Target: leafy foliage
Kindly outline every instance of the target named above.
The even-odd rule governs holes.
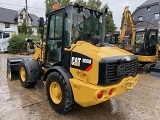
[[[45,1],[46,7],[46,13],[48,13],[52,11],[53,10],[53,6],[55,3],[59,3],[59,6],[62,7],[66,6],[69,2],[70,4],[70,0],[47,0]]]
[[[18,35],[14,35],[9,41],[9,48],[8,49],[9,53],[14,54],[16,54],[22,52],[26,52],[27,50],[27,42],[24,40],[26,39],[26,35],[24,34],[20,34]],[[33,39],[34,42],[35,40],[35,42],[40,40],[40,35],[36,36],[32,35],[29,37]]]
[[[88,0],[86,7],[90,8],[94,10],[99,11],[101,10],[101,6],[102,4],[100,0]]]
[[[33,34],[32,27],[28,26],[27,27],[26,19],[24,19],[20,30],[20,33],[24,34],[28,34],[29,36]]]
[[[25,40],[26,36],[24,34],[20,34],[18,35],[14,35],[9,41],[9,48],[8,49],[9,53],[15,54],[20,52],[21,51],[26,50],[26,45],[27,47]]]
[[[24,19],[20,29],[20,32],[24,34],[27,34],[27,27],[26,20]]]
[[[36,36],[35,35],[31,35],[30,38],[32,38],[33,41],[40,41],[41,37],[40,34]]]

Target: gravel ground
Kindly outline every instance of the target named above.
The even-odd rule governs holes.
[[[61,115],[54,112],[49,104],[45,93],[45,89],[42,83],[40,81],[34,88],[30,89],[26,89],[22,87],[19,80],[10,81],[6,79],[6,63],[8,57],[15,57],[20,55],[1,54],[0,55],[0,93],[0,120],[160,120],[160,78],[153,77],[146,74],[140,74],[138,83],[134,89],[114,98],[107,101],[101,104],[95,106],[84,108],[79,106],[73,111],[66,115]]]

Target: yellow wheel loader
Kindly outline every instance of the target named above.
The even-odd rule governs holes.
[[[42,34],[42,40],[39,44],[35,44],[35,52],[33,57],[17,58],[8,58],[7,65],[7,75],[9,79],[12,79],[15,72],[19,73],[22,86],[26,88],[35,86],[38,80],[42,78],[44,83],[45,83],[48,100],[53,109],[58,113],[63,114],[68,112],[74,109],[77,103],[78,104],[84,107],[92,106],[103,102],[109,99],[128,91],[134,88],[137,82],[138,78],[138,62],[136,56],[126,51],[108,44],[104,43],[106,16],[107,10],[103,13],[101,13],[77,4],[69,5],[63,8],[55,10],[48,14],[47,21],[47,29],[46,40],[43,39],[44,23],[44,19],[40,17],[39,24],[40,31]],[[29,42],[32,42],[31,38],[26,40]]]

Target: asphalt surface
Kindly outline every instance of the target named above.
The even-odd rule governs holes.
[[[60,115],[53,111],[47,100],[45,92],[45,88],[41,82],[41,80],[34,88],[30,89],[26,89],[22,87],[19,80],[8,81],[6,77],[7,62],[7,58],[12,57],[17,57],[14,55],[4,54],[0,54],[0,111],[0,120],[160,120],[160,78],[153,77],[146,74],[140,74],[138,83],[134,89],[116,97],[109,100],[101,104],[95,106],[84,108],[79,106],[73,111],[68,114],[64,115]]]

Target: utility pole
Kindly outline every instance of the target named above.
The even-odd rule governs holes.
[[[26,8],[26,21],[27,31],[28,29],[29,24],[28,17],[28,7],[27,0],[25,0]]]
[[[159,12],[159,19],[158,26],[160,30],[160,0],[157,2],[159,2],[158,7],[159,7],[158,11],[159,9],[158,14]]]

